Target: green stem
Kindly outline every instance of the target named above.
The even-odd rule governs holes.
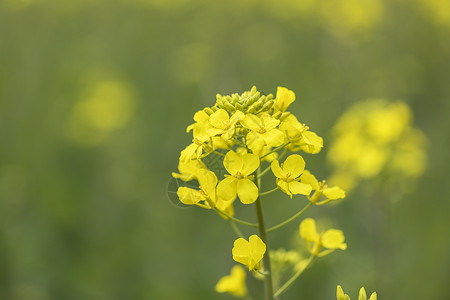
[[[215,150],[214,150],[211,152],[219,155],[223,157],[225,157],[225,154],[222,153]]]
[[[260,157],[261,160],[267,156],[283,148],[289,144],[290,144],[290,141],[276,148],[271,150],[271,151]]]
[[[270,232],[280,228],[296,219],[297,218],[313,204],[310,201],[304,208],[294,215],[288,219],[282,222],[277,225],[274,226],[267,229],[267,232]]]
[[[233,220],[229,220],[229,222],[234,232],[241,238],[245,238],[244,236],[238,227]]]
[[[282,287],[275,292],[274,296],[277,297],[283,293],[299,276],[303,273],[303,271],[307,269],[313,260],[314,256],[312,255],[311,255],[307,262],[306,266],[303,268],[297,271]]]
[[[258,176],[261,177],[267,173],[271,168],[271,165],[268,166],[268,167],[261,172]]]
[[[278,187],[277,187],[273,189],[265,192],[260,193],[259,196],[262,196],[267,195],[273,192],[274,192],[280,188]]]
[[[266,300],[274,300],[273,291],[272,275],[270,258],[269,251],[269,247],[267,237],[267,233],[265,227],[263,214],[261,200],[259,195],[255,202],[256,206],[256,211],[258,220],[259,228],[259,233],[261,240],[265,243],[266,247],[266,251],[263,260],[263,264],[265,273],[266,273],[264,277],[265,281],[265,288]],[[255,183],[259,191],[260,185],[260,180],[256,175]],[[257,176],[260,170],[259,167],[256,173]]]
[[[233,217],[224,212],[217,208],[214,208],[215,211],[223,216],[224,216],[229,219],[241,224],[252,227],[258,227],[259,225],[255,223],[252,223],[241,220]]]

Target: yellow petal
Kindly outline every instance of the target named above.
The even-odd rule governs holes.
[[[280,124],[280,120],[276,119],[272,117],[267,113],[262,113],[260,116],[261,123],[263,128],[267,131],[270,131],[277,127]]]
[[[375,292],[373,292],[370,297],[369,300],[377,300],[377,293]]]
[[[241,156],[235,152],[231,150],[225,156],[223,163],[225,168],[229,173],[230,174],[234,175],[242,170],[243,162],[243,160]]]
[[[251,260],[250,262],[252,264],[248,266],[251,271],[262,259],[264,255],[266,250],[266,246],[264,242],[256,235],[253,235],[249,237],[249,243]]]
[[[347,246],[344,242],[344,235],[342,231],[340,230],[332,229],[328,229],[322,236],[322,245],[327,248],[332,249],[339,249],[344,250],[348,247]]]
[[[180,200],[183,204],[190,205],[196,204],[203,199],[202,195],[200,191],[185,187],[179,187],[177,191],[177,194]]]
[[[216,128],[224,130],[227,129],[229,122],[230,119],[229,118],[228,112],[223,109],[219,109],[210,116],[209,121],[212,126]]]
[[[250,254],[249,242],[242,238],[238,238],[240,239],[235,240],[233,249],[232,250],[233,260],[234,260],[247,266],[249,266]]]
[[[288,183],[288,187],[291,193],[293,194],[297,194],[308,195],[311,193],[312,189],[311,185],[298,182],[299,181],[292,181]]]
[[[337,287],[336,296],[337,300],[345,300],[345,296],[343,290],[339,284]]]
[[[217,196],[220,200],[227,201],[233,201],[236,197],[237,191],[237,187],[238,179],[232,176],[228,176],[223,179],[217,186]]]
[[[246,114],[245,116],[240,122],[244,127],[253,131],[257,131],[262,127],[262,123],[259,117],[253,114]]]
[[[282,111],[285,111],[292,102],[295,101],[295,96],[294,92],[283,87],[277,87],[276,99],[275,100],[275,106],[274,104],[275,109]]]
[[[283,171],[280,166],[278,160],[273,160],[271,164],[271,169],[274,175],[278,178],[285,178],[286,176],[286,172]]]
[[[237,187],[237,193],[241,202],[244,204],[248,204],[252,203],[257,199],[259,191],[258,190],[257,186],[250,180],[246,178],[238,180]]]
[[[297,154],[293,154],[295,155],[290,155],[285,161],[282,168],[285,173],[290,173],[290,178],[296,178],[300,176],[304,170],[305,166],[305,162],[303,158],[299,155]]]
[[[282,145],[284,142],[285,138],[285,134],[281,131],[277,129],[273,129],[271,130],[266,132],[262,135],[264,140],[267,146],[277,147]]]
[[[252,131],[248,133],[246,137],[247,141],[247,146],[251,149],[253,153],[258,155],[262,155],[263,150],[266,143],[264,139],[261,134],[258,134]]]
[[[361,287],[360,292],[359,290],[359,295],[358,300],[367,300],[367,297],[366,292],[364,287]]]
[[[333,200],[338,199],[345,198],[345,193],[342,189],[337,186],[335,186],[333,187],[324,189],[323,193],[328,199]]]
[[[259,167],[260,163],[259,156],[255,154],[247,153],[246,153],[242,155],[243,165],[241,170],[240,171],[243,176],[247,176],[251,174]]]
[[[310,241],[315,242],[319,240],[319,236],[316,229],[316,224],[314,219],[310,218],[306,218],[301,222],[300,227],[300,234],[306,241]]]
[[[301,182],[306,184],[310,184],[313,190],[319,190],[319,185],[318,181],[315,176],[311,174],[308,170],[304,170],[303,174],[301,176]]]
[[[292,194],[290,190],[289,189],[289,185],[286,181],[279,179],[277,181],[277,185],[282,191],[290,196],[290,198],[292,198]]]

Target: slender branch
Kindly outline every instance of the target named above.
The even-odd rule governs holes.
[[[223,157],[225,157],[225,154],[222,153],[215,150],[214,150],[211,152],[219,155]]]
[[[223,216],[224,216],[229,219],[241,224],[252,227],[258,227],[259,225],[255,223],[252,223],[233,217],[222,211],[216,207],[217,208],[214,208],[215,211]]]
[[[271,190],[264,192],[260,193],[259,196],[262,196],[267,195],[273,192],[274,192],[279,189],[278,185],[277,187]]]
[[[272,274],[271,267],[270,254],[269,247],[267,237],[267,233],[265,229],[264,219],[263,214],[261,200],[259,194],[257,200],[255,201],[256,207],[256,211],[258,220],[259,228],[259,233],[261,240],[265,243],[266,247],[266,252],[263,258],[263,262],[264,270],[266,273],[264,277],[265,281],[265,288],[266,300],[274,300],[273,291]],[[256,176],[254,180],[259,190],[260,186],[260,178],[258,176],[260,171],[259,167],[256,172]]]
[[[289,223],[297,218],[313,204],[310,201],[304,208],[294,215],[288,219],[282,222],[277,225],[274,226],[267,229],[267,232],[270,232],[280,228]]]
[[[290,144],[290,141],[288,141],[288,142],[274,149],[273,149],[269,152],[260,157],[261,160],[267,156],[283,148],[289,144]]]
[[[261,172],[258,176],[261,177],[267,173],[271,168],[271,165],[268,166],[268,167]]]
[[[244,236],[234,221],[230,219],[229,222],[234,232],[241,238],[245,238]]]
[[[306,264],[305,267],[302,268],[295,273],[282,287],[275,292],[274,296],[277,297],[283,293],[304,271],[308,268],[312,261],[313,261],[314,257],[315,256],[311,255]]]

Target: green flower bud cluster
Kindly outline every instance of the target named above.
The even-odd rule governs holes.
[[[235,93],[230,96],[223,96],[219,94],[216,95],[217,100],[214,109],[215,107],[227,110],[228,112],[232,113],[236,111],[241,111],[247,113],[257,114],[261,112],[266,112],[273,108],[274,102],[272,94],[266,95],[261,95],[257,90],[254,85],[251,90],[247,91],[240,95]]]

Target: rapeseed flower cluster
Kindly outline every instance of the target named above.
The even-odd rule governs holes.
[[[276,292],[272,291],[272,277],[276,278],[271,269],[267,233],[281,227],[295,219],[312,204],[319,205],[345,197],[345,192],[337,186],[330,187],[323,181],[319,181],[306,169],[306,163],[301,153],[320,153],[324,140],[287,110],[295,100],[294,92],[282,87],[278,87],[275,99],[272,94],[262,96],[254,86],[249,92],[227,96],[217,95],[215,105],[202,109],[194,114],[194,123],[188,126],[186,131],[192,134],[192,142],[181,151],[178,166],[179,173],[173,173],[172,176],[187,183],[178,187],[177,193],[179,200],[186,205],[193,205],[214,211],[231,223],[239,237],[234,242],[231,252],[233,260],[245,266],[258,278],[265,280],[266,294],[271,299],[278,296],[309,264],[313,258],[323,256],[337,249],[345,250],[346,246],[342,231],[331,229],[323,233],[317,233],[312,219],[305,219],[300,228],[300,234],[306,241],[311,257],[308,261],[296,259],[290,261],[297,273],[292,279]],[[263,220],[261,197],[279,189],[290,198],[304,196],[307,200],[305,208],[294,216],[281,223],[266,230]],[[216,291],[229,293],[237,297],[245,297],[248,291],[245,285],[246,274],[243,268],[236,264],[229,275],[220,279],[216,286]],[[252,223],[235,218],[236,201],[240,201],[244,205],[255,205],[259,223]],[[264,192],[260,183],[262,177],[271,170],[275,189]],[[253,234],[247,239],[238,228],[237,223],[258,228],[258,234]],[[209,164],[210,158],[215,158],[224,172],[220,172]],[[291,250],[291,256],[296,258],[296,251]]]
[[[390,102],[384,99],[374,99],[357,103],[349,108],[338,121],[332,130],[334,136],[327,154],[328,158],[335,170],[331,180],[349,190],[362,180],[372,179],[382,175],[396,182],[410,180],[418,177],[424,172],[427,161],[425,148],[426,144],[426,137],[420,129],[414,127],[412,123],[412,111],[405,102]]]

